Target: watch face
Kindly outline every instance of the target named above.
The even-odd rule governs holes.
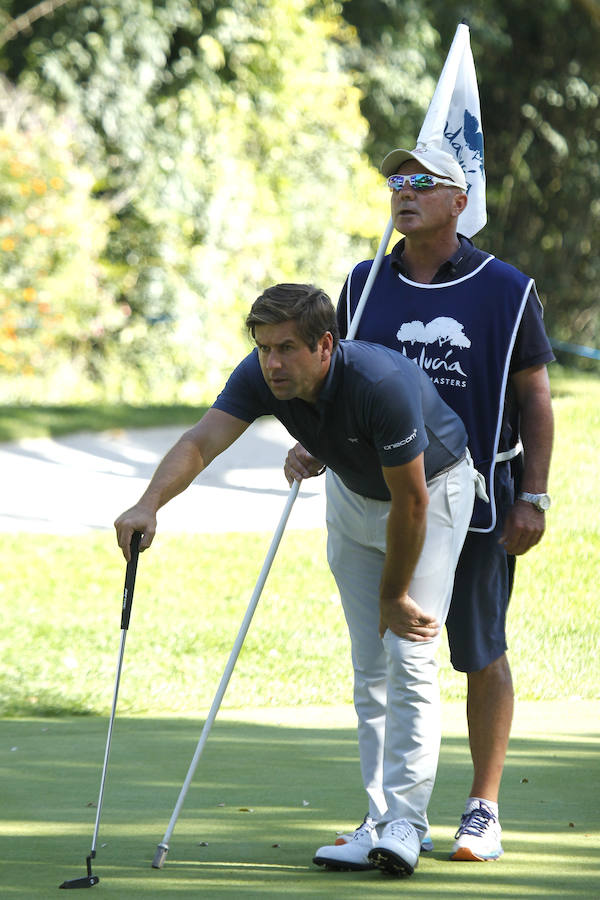
[[[537,505],[541,511],[545,511],[549,509],[551,504],[550,497],[546,494],[544,494],[539,497]]]

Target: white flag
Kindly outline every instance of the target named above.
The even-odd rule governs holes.
[[[468,204],[458,221],[458,231],[468,237],[474,236],[486,223],[486,186],[484,162],[484,147],[478,87],[474,63],[470,45],[470,32],[467,25],[459,24],[457,30],[416,143],[418,148],[424,145],[435,146],[453,155],[465,173],[468,189]]]
[[[458,232],[472,238],[487,222],[483,137],[478,89],[474,63],[470,46],[470,34],[468,26],[459,24],[420,132],[415,150],[426,146],[435,146],[453,155],[463,170],[467,182],[468,204],[458,220]],[[394,229],[392,217],[390,218],[349,327],[347,338],[354,338],[374,281]]]

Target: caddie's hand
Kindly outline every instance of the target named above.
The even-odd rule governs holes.
[[[314,477],[323,471],[323,463],[314,457],[298,442],[288,453],[284,465],[284,473],[290,487],[294,481],[300,481],[306,478]]]
[[[138,530],[142,535],[139,547],[140,552],[146,550],[152,543],[156,530],[156,514],[138,504],[123,512],[114,522],[117,536],[117,542],[121,549],[125,559],[128,563],[131,557],[130,546],[133,533]]]
[[[398,636],[414,642],[423,642],[431,640],[437,636],[442,628],[435,617],[425,612],[407,593],[406,594],[399,598],[385,599],[380,599],[380,619],[379,632],[382,639],[387,628]]]
[[[523,555],[540,541],[545,531],[545,514],[536,509],[531,503],[521,500],[517,500],[507,515],[502,535],[499,540],[499,544],[503,545],[507,553],[513,555]]]

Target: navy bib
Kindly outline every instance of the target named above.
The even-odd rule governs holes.
[[[485,477],[490,504],[476,499],[470,530],[488,533],[495,527],[496,506],[492,487],[511,355],[519,325],[533,281],[513,267],[490,256],[475,271],[460,279],[440,284],[422,284],[413,282],[393,269],[388,255],[383,262],[362,315],[356,338],[385,345],[401,352],[427,373],[444,400],[463,420],[469,436],[469,448],[476,467]],[[373,261],[357,264],[348,280],[348,322],[356,307]]]

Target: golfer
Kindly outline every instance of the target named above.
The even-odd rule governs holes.
[[[268,288],[254,303],[245,322],[257,346],[238,366],[211,408],[167,453],[138,502],[115,520],[118,543],[128,561],[133,531],[142,532],[140,550],[148,549],[155,535],[157,510],[182,491],[259,416],[274,415],[307,450],[328,469],[328,559],[339,585],[351,639],[357,709],[373,695],[388,695],[381,779],[387,808],[373,827],[360,830],[349,843],[317,849],[313,862],[335,869],[381,869],[392,874],[412,874],[418,862],[421,842],[428,829],[427,808],[436,775],[441,731],[435,654],[450,602],[455,568],[472,513],[478,475],[467,451],[467,435],[461,419],[442,401],[426,373],[396,351],[367,342],[339,341],[335,310],[328,296],[312,285],[284,284]]]

